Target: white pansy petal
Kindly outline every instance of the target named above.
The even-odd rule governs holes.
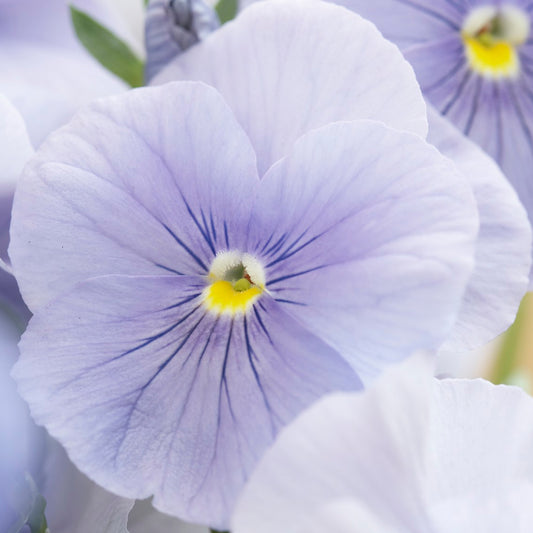
[[[237,505],[233,521],[233,533],[270,533],[277,530],[286,533],[300,533],[306,516],[316,512],[318,506],[344,499],[362,500],[382,520],[398,526],[404,524],[417,533],[417,527],[426,525],[421,483],[423,459],[429,412],[425,400],[432,382],[429,360],[423,356],[416,356],[383,376],[374,387],[361,394],[337,394],[326,397],[307,410],[281,433],[274,445],[265,455],[254,472]]]

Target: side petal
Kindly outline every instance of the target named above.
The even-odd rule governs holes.
[[[326,3],[301,0],[262,2],[246,10],[237,18],[176,59],[153,82],[157,84],[180,79],[193,79],[205,81],[221,92],[250,138],[257,153],[259,172],[262,176],[271,165],[285,155],[296,139],[306,132],[334,121],[361,119],[376,119],[398,129],[411,131],[424,136],[427,130],[425,106],[412,70],[395,46],[384,40],[375,27],[354,14]]]
[[[477,212],[470,187],[450,162],[417,136],[396,131],[370,121],[333,124],[307,134],[298,141],[290,155],[273,167],[261,182],[252,220],[250,245],[266,267],[267,290],[309,329],[324,339],[345,356],[363,379],[372,377],[388,363],[405,357],[417,349],[436,349],[444,340],[456,318],[465,286],[471,273],[477,225]]]
[[[213,314],[203,306],[200,295],[205,282],[200,278],[184,276],[165,277],[135,277],[113,276],[90,279],[39,311],[31,321],[21,343],[21,357],[14,371],[21,393],[28,402],[34,418],[64,445],[77,467],[108,490],[128,498],[145,498],[154,495],[154,506],[164,512],[221,530],[226,529],[234,502],[260,456],[272,442],[278,430],[312,402],[329,391],[360,389],[360,382],[343,358],[311,333],[302,328],[267,296],[262,296],[253,312],[233,319]]]
[[[199,83],[177,83],[157,88],[140,89],[127,94],[99,101],[83,111],[67,126],[50,136],[25,171],[15,195],[10,255],[23,296],[32,310],[78,282],[89,277],[112,274],[151,275],[174,273],[207,274],[210,262],[218,250],[237,246],[246,237],[243,232],[258,181],[254,154],[246,136],[216,90]]]
[[[374,385],[363,393],[330,395],[316,403],[282,431],[273,446],[267,451],[252,475],[237,505],[232,521],[232,532],[237,533],[269,533],[273,531],[288,533],[302,533],[306,518],[313,515],[323,506],[354,500],[368,507],[369,512],[385,524],[394,525],[394,531],[403,531],[403,527],[412,532],[432,531],[425,510],[423,468],[429,420],[428,400],[431,386],[431,364],[424,356],[416,356],[407,362],[383,375]],[[331,522],[323,531],[337,531]]]
[[[477,203],[480,219],[480,231],[477,240],[474,271],[468,285],[458,319],[450,336],[442,347],[441,351],[455,353],[480,347],[507,329],[513,322],[520,302],[528,288],[531,259],[531,230],[526,213],[514,190],[492,159],[431,108],[429,113],[430,131],[428,141],[435,145],[442,154],[450,158],[471,184]]]

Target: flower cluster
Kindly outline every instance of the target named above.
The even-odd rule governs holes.
[[[142,533],[230,530],[235,533],[508,531],[522,533],[533,526],[528,500],[533,486],[528,450],[533,444],[533,399],[512,387],[454,378],[451,361],[483,346],[510,327],[529,285],[532,241],[526,201],[513,168],[526,169],[529,155],[520,149],[530,120],[515,99],[520,132],[508,143],[503,106],[496,130],[485,127],[482,91],[526,91],[529,8],[518,3],[466,6],[466,2],[376,1],[271,0],[244,7],[233,21],[223,0],[216,7],[202,0],[152,0],[125,7],[116,2],[81,0],[68,10],[65,1],[0,0],[0,25],[10,29],[0,36],[0,206],[0,343],[2,347],[0,431],[0,531]],[[462,44],[458,72],[439,74],[432,53],[451,55],[453,38]],[[135,21],[145,20],[145,46],[136,41]],[[461,100],[469,82],[479,89],[475,100]],[[32,34],[32,18],[43,17],[38,30]],[[493,151],[492,135],[505,140]],[[453,118],[467,114],[469,127]]]

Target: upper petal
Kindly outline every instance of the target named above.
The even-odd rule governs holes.
[[[473,253],[477,228],[477,212],[470,188],[452,164],[418,136],[393,130],[374,121],[332,124],[303,136],[289,155],[270,170],[261,182],[250,230],[250,247],[266,266],[266,289],[307,327],[325,339],[345,356],[363,379],[375,375],[385,364],[406,356],[420,348],[435,349],[441,344],[456,319],[464,289],[473,265]]]
[[[164,87],[143,89],[97,102],[79,113],[71,123],[52,135],[37,153],[22,177],[15,197],[10,254],[23,295],[30,307],[36,307],[85,278],[106,274],[131,274],[206,273],[217,250],[239,245],[245,237],[245,225],[258,181],[253,151],[246,136],[216,90],[199,83],[175,83]]]
[[[395,46],[384,40],[373,26],[356,15],[326,3],[301,0],[265,2],[247,9],[234,21],[225,25],[202,42],[177,58],[155,79],[155,83],[181,79],[197,79],[205,81],[221,92],[250,138],[257,152],[259,172],[262,176],[270,166],[284,155],[298,137],[310,130],[334,121],[366,118],[379,120],[393,127],[425,135],[427,128],[424,103],[412,71]]]
[[[454,353],[480,347],[507,329],[513,322],[521,300],[527,290],[531,258],[531,230],[526,213],[514,190],[493,160],[431,108],[429,113],[430,125],[429,141],[454,162],[471,184],[477,203],[480,219],[480,230],[476,246],[475,267],[464,297],[460,314],[450,336],[442,347],[443,351]]]

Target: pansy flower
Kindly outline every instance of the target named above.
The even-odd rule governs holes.
[[[533,215],[533,34],[531,30],[533,6],[528,0],[407,0],[331,0],[335,3],[351,9],[376,24],[385,37],[398,44],[415,71],[425,97],[441,113],[492,156],[499,164],[517,191],[532,220]]]
[[[502,533],[528,533],[533,526],[531,499],[533,495],[533,399],[517,387],[495,386],[483,380],[431,380],[432,368],[418,356],[382,376],[371,389],[359,394],[335,394],[321,400],[284,429],[271,449],[267,452],[254,472],[237,506],[232,525],[233,533],[269,533],[273,531],[288,533],[322,532],[349,533]]]
[[[272,1],[244,11],[235,23],[226,25],[177,57],[155,78],[154,83],[176,80],[202,80],[219,90],[258,150],[260,172],[285,153],[299,134],[326,121],[368,118],[380,120],[425,136],[425,128],[398,121],[397,111],[390,107],[379,109],[365,98],[351,99],[356,91],[373,91],[378,99],[381,91],[388,91],[395,77],[380,69],[383,61],[371,55],[364,68],[371,69],[372,75],[366,74],[352,59],[354,85],[344,86],[338,82],[337,65],[341,68],[342,50],[328,50],[330,38],[296,41],[288,28],[282,48],[294,52],[282,58],[278,54],[278,44],[268,36],[280,26],[288,27],[306,24],[306,14],[302,12],[290,19],[280,20],[277,14],[282,8]],[[480,232],[476,247],[476,263],[458,319],[441,351],[455,354],[478,348],[507,329],[514,319],[518,305],[528,285],[528,275],[531,263],[531,231],[524,209],[512,188],[494,162],[429,106],[429,142],[456,164],[470,184],[475,195],[480,217]],[[340,26],[342,37],[353,58],[360,58],[369,45],[369,36],[364,32],[346,31]],[[322,75],[335,95],[337,106],[326,92],[324,100],[315,100],[314,81]],[[300,55],[308,57],[312,67],[296,60],[297,48]],[[319,65],[320,57],[330,62],[326,68]],[[293,11],[295,2],[290,1],[284,10]],[[370,78],[375,80],[372,88],[364,85]],[[415,117],[415,104],[411,100],[410,109]]]
[[[412,72],[395,47],[383,39],[372,25],[338,7],[314,2],[291,2],[256,8],[218,32],[240,49],[252,35],[271,37],[264,49],[256,42],[248,50],[257,67],[234,80],[239,119],[218,91],[199,82],[181,82],[137,90],[93,104],[45,142],[24,172],[15,197],[10,255],[24,297],[34,315],[21,343],[21,358],[13,371],[36,420],[63,444],[78,467],[103,487],[128,498],[150,497],[157,509],[220,529],[226,528],[236,498],[254,466],[281,427],[319,397],[333,390],[355,390],[389,364],[422,347],[433,350],[443,342],[455,321],[472,267],[478,219],[471,188],[452,163],[421,138],[426,129],[425,109]],[[278,75],[263,76],[263,65]]]

